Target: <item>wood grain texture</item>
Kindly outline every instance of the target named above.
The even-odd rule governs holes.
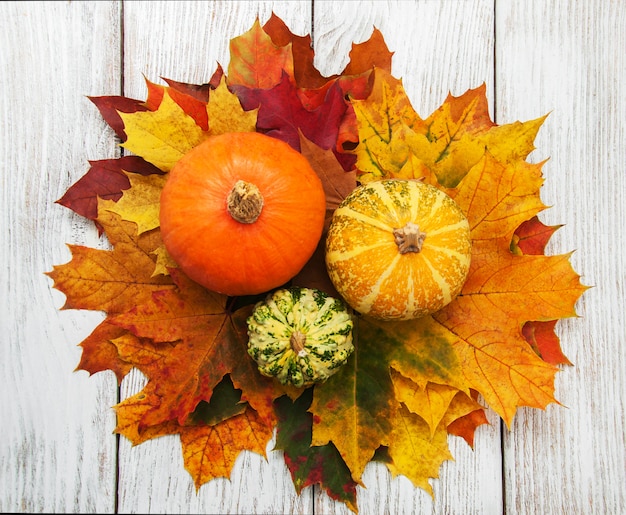
[[[115,421],[110,406],[116,402],[117,389],[112,374],[91,378],[84,372],[73,373],[81,354],[77,345],[101,318],[98,313],[59,311],[65,298],[51,288],[51,280],[44,275],[53,265],[70,260],[65,241],[99,245],[95,230],[54,202],[88,169],[88,160],[115,156],[116,149],[110,133],[85,95],[119,91],[119,5],[111,3],[6,3],[1,3],[0,72],[4,85],[0,101],[1,125],[0,152],[2,156],[0,193],[2,266],[0,270],[1,297],[0,312],[2,387],[0,394],[2,438],[0,442],[0,510],[4,512],[112,512],[115,504],[116,440],[112,433]]]
[[[1,200],[0,283],[5,294],[0,300],[2,437],[0,444],[0,508],[3,512],[242,513],[351,513],[315,487],[297,496],[280,453],[267,446],[268,459],[245,451],[238,460],[230,479],[216,479],[196,491],[183,465],[179,439],[167,436],[135,447],[112,435],[118,391],[113,374],[72,373],[81,356],[77,345],[103,317],[97,313],[59,310],[65,300],[43,273],[71,258],[65,242],[104,247],[93,226],[53,202],[86,171],[89,160],[119,156],[116,139],[85,95],[121,94],[142,100],[146,94],[144,78],[160,83],[160,76],[194,84],[207,81],[219,63],[228,67],[228,40],[248,30],[257,16],[263,23],[274,10],[296,34],[313,33],[318,66],[326,76],[344,69],[352,43],[364,42],[377,26],[394,54],[393,71],[402,81],[417,113],[427,117],[450,93],[457,95],[486,82],[492,115],[502,124],[550,114],[536,140],[535,161],[551,158],[544,166],[543,202],[554,206],[541,215],[547,224],[566,224],[551,240],[547,253],[576,251],[570,259],[585,283],[592,286],[577,307],[580,316],[557,325],[566,355],[576,364],[557,376],[557,397],[565,406],[552,405],[545,411],[520,410],[510,430],[501,431],[498,417],[489,411],[490,425],[478,429],[474,451],[456,437],[449,440],[456,461],[443,464],[440,479],[433,480],[434,500],[403,477],[393,478],[380,463],[367,466],[359,496],[361,514],[626,513],[626,351],[623,318],[626,308],[626,262],[620,247],[624,225],[626,113],[626,4],[620,0],[533,0],[525,3],[510,0],[226,1],[198,2],[0,2],[0,70],[4,86],[0,104]],[[121,398],[140,390],[145,380],[135,371],[122,384]]]
[[[533,157],[536,161],[551,158],[544,166],[546,181],[542,191],[543,201],[552,207],[541,216],[547,224],[566,224],[553,238],[546,252],[556,254],[576,250],[571,260],[586,284],[595,286],[585,294],[576,308],[581,317],[560,322],[557,326],[565,352],[576,367],[566,367],[556,380],[556,395],[566,407],[550,406],[547,412],[523,410],[515,420],[510,433],[505,434],[506,503],[510,513],[623,513],[626,508],[626,439],[625,434],[626,364],[624,317],[625,312],[626,263],[621,247],[626,217],[623,200],[626,189],[626,163],[624,147],[626,140],[626,87],[623,82],[626,75],[626,3],[600,0],[577,3],[575,10],[569,1],[554,0],[523,5],[513,1],[497,2],[496,110],[499,122],[528,119],[551,113],[540,131]]]

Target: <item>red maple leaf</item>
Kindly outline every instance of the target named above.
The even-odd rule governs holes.
[[[232,86],[234,90],[240,99],[245,110],[258,109],[257,130],[288,143],[296,150],[300,151],[300,142],[299,131],[309,140],[324,149],[334,149],[338,138],[338,129],[347,109],[347,105],[343,97],[343,92],[339,84],[335,82],[329,89],[321,106],[312,110],[307,110],[303,105],[298,95],[298,90],[290,80],[289,76],[283,72],[282,81],[271,89],[253,89],[242,86]]]

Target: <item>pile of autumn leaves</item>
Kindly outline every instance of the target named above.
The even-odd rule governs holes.
[[[420,118],[411,106],[400,81],[390,75],[391,56],[378,30],[366,42],[353,46],[347,68],[338,76],[324,77],[314,68],[309,36],[296,36],[274,15],[263,28],[258,22],[247,32],[231,41],[231,59],[226,75],[219,67],[208,84],[194,85],[167,80],[168,87],[149,83],[145,102],[116,96],[91,98],[131,155],[91,163],[91,168],[58,202],[94,221],[111,243],[111,251],[71,245],[72,260],[48,273],[67,298],[65,308],[105,311],[108,316],[81,344],[83,352],[79,367],[91,373],[112,369],[120,380],[135,366],[149,379],[143,391],[117,404],[118,432],[136,444],[166,434],[180,434],[185,464],[197,487],[216,477],[228,476],[242,449],[263,454],[274,431],[297,490],[317,482],[334,498],[356,511],[356,492],[366,465],[373,460],[383,461],[393,474],[404,474],[416,485],[432,492],[428,479],[437,477],[441,463],[450,458],[447,434],[463,437],[471,446],[476,427],[487,422],[478,395],[509,424],[519,406],[543,408],[553,400],[553,383],[557,365],[567,363],[553,329],[557,320],[574,315],[574,304],[584,289],[569,262],[569,255],[544,256],[544,247],[556,228],[543,225],[536,216],[545,207],[540,200],[541,165],[525,162],[543,119],[498,126],[489,119],[484,86],[447,100],[427,119]],[[303,391],[288,388],[260,375],[246,352],[247,337],[245,321],[256,298],[230,298],[205,290],[185,277],[167,255],[159,235],[159,194],[171,168],[182,155],[211,135],[237,131],[260,131],[287,142],[306,156],[322,180],[328,198],[327,223],[339,202],[360,182],[392,177],[421,179],[442,189],[458,203],[470,222],[473,247],[470,275],[459,297],[436,314],[410,322],[384,323],[361,318],[357,322],[356,350],[349,363],[325,383]],[[323,243],[293,284],[318,288],[334,294],[323,265]]]

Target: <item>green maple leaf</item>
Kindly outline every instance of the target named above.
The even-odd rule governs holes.
[[[454,347],[457,337],[428,316],[411,322],[379,322],[363,318],[359,319],[356,350],[346,365],[326,382],[316,386],[313,401],[310,410],[314,416],[313,433],[313,445],[322,445],[332,442],[337,448],[350,470],[355,481],[359,483],[365,467],[381,446],[393,449],[395,453],[407,452],[412,440],[395,426],[408,418],[400,415],[401,404],[397,400],[391,373],[392,368],[401,373],[423,388],[429,382],[450,385],[463,390],[467,388]],[[431,468],[413,481],[424,487]],[[447,447],[440,447],[439,464],[450,457]]]
[[[377,345],[378,342],[363,336],[363,332],[359,323],[358,338],[354,353],[345,365],[324,383],[316,386],[311,411],[314,415],[313,445],[325,445],[331,442],[336,446],[351,472],[354,480],[360,483],[362,474],[367,464],[380,446],[389,444],[388,438],[392,428],[390,421],[396,408],[393,386],[389,372],[389,364],[386,345]]]

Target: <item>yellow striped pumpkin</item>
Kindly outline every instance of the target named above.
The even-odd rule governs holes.
[[[458,295],[469,271],[471,247],[470,233],[468,221],[454,200],[440,190],[421,181],[392,179],[371,182],[358,187],[345,198],[333,215],[326,242],[326,264],[329,275],[336,289],[353,309],[365,315],[384,320],[406,320],[421,317],[439,310]]]

